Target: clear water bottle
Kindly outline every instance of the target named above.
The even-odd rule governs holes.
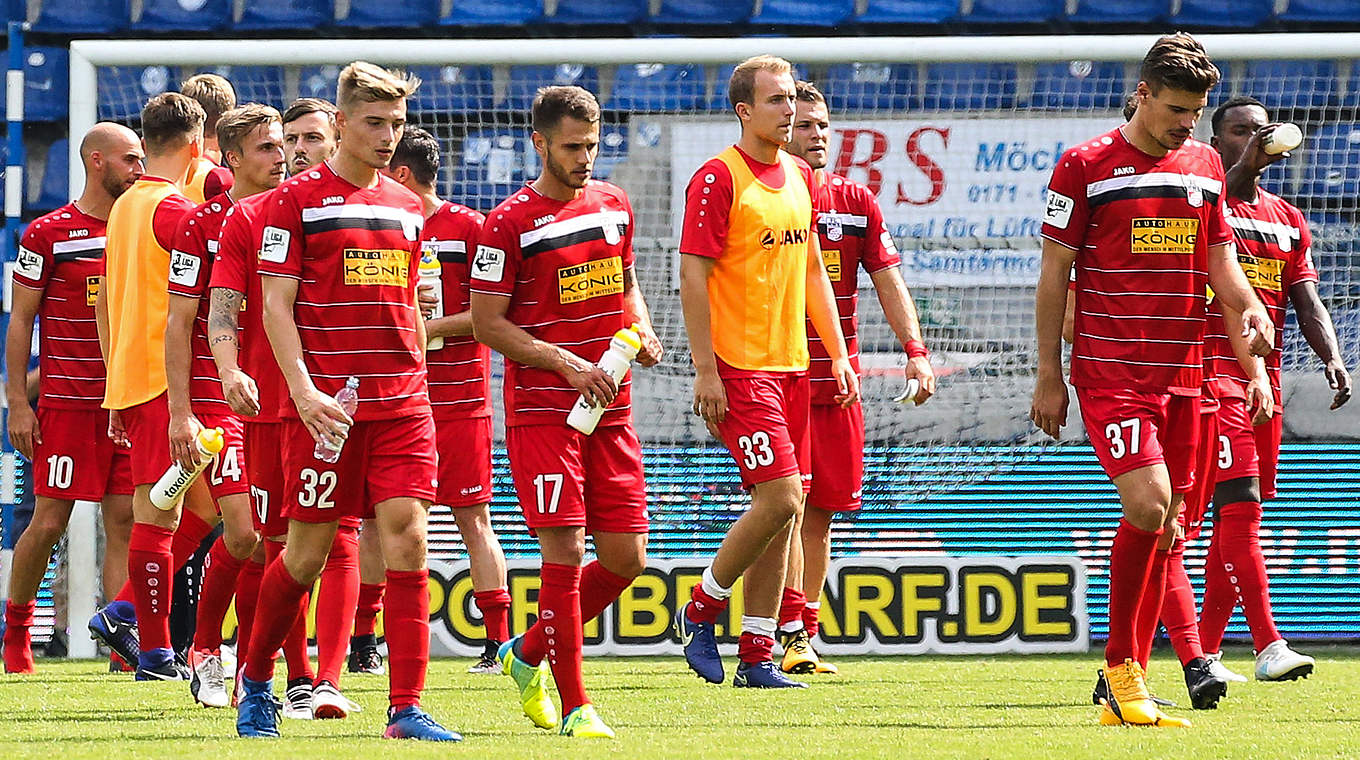
[[[433,311],[427,320],[437,319],[444,316],[443,292],[442,283],[442,272],[437,252],[433,246],[426,245],[422,247],[421,257],[419,267],[419,290],[431,290],[436,300]],[[432,351],[442,349],[446,340],[441,336],[428,338],[427,349]]]
[[[346,435],[342,435],[338,440],[328,438],[324,435],[318,441],[314,450],[314,457],[318,460],[328,463],[335,463],[339,458],[347,436],[347,428]],[[356,411],[359,399],[358,394],[359,379],[354,376],[349,376],[343,389],[337,392],[334,398],[341,408],[352,418]]]
[[[618,330],[613,337],[609,347],[596,365],[611,376],[617,385],[621,383],[641,348],[641,339],[636,324],[630,327]],[[603,405],[593,405],[587,402],[584,396],[579,396],[568,415],[567,424],[571,427],[586,435],[592,434],[606,409]]]

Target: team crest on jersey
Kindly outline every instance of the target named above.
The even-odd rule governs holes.
[[[43,257],[37,253],[20,246],[16,263],[16,269],[19,274],[31,280],[38,280],[42,276],[44,265]]]
[[[1202,206],[1204,201],[1203,190],[1193,180],[1187,179],[1187,184],[1186,188],[1188,205],[1194,208],[1198,208]]]
[[[192,287],[197,283],[200,266],[200,260],[196,257],[181,251],[174,250],[171,257],[169,278],[170,282],[185,287]]]
[[[282,263],[286,261],[291,237],[290,231],[271,226],[266,226],[263,232],[260,254],[260,260],[273,263]]]
[[[623,293],[623,270],[621,257],[615,256],[605,259],[589,261],[582,264],[558,269],[559,301],[563,305],[588,300],[596,297]]]
[[[839,282],[842,276],[841,253],[839,250],[831,249],[822,249],[822,257],[825,269],[829,278],[833,282]]]
[[[471,277],[477,279],[489,282],[499,282],[503,276],[506,254],[504,250],[490,246],[478,245],[471,267]]]
[[[1196,246],[1199,220],[1195,218],[1136,218],[1132,220],[1131,235],[1131,254],[1154,254],[1193,255]]]
[[[833,242],[837,242],[843,239],[844,233],[841,219],[838,215],[833,214],[825,216],[826,224],[826,235],[828,239]]]
[[[100,276],[87,276],[86,281],[86,300],[87,306],[94,307],[96,303],[100,287]]]
[[[382,286],[406,287],[408,283],[410,260],[409,251],[390,249],[364,249],[346,248],[343,253],[344,284],[355,286],[373,285]]]

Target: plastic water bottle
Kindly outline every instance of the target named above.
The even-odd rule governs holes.
[[[442,274],[437,252],[433,247],[423,246],[419,267],[419,279],[418,290],[424,290],[432,288],[436,299],[434,309],[428,319],[432,320],[444,316],[444,310],[442,284]],[[428,338],[427,350],[438,350],[443,348],[445,342],[442,336]]]
[[[224,447],[224,431],[220,428],[204,428],[197,433],[195,444],[198,456],[196,465],[191,469],[186,469],[178,462],[174,462],[152,487],[150,499],[154,506],[163,511],[168,511],[176,505],[195,479]]]
[[[352,418],[356,411],[359,399],[357,390],[360,382],[356,376],[350,376],[341,390],[337,392],[334,398],[341,408]],[[347,428],[346,434],[337,440],[330,439],[323,435],[316,445],[313,456],[318,460],[328,463],[335,463],[339,458],[347,436]]]
[[[613,378],[616,384],[621,383],[641,348],[641,339],[636,325],[619,330],[614,334],[609,347],[596,365]],[[592,434],[606,409],[603,405],[590,405],[582,395],[577,399],[568,416],[566,424],[586,435]]]

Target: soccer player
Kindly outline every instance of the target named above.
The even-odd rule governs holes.
[[[1231,257],[1231,233],[1225,221],[1222,164],[1209,147],[1189,137],[1219,74],[1198,42],[1187,34],[1160,37],[1141,63],[1137,108],[1130,122],[1064,153],[1051,178],[1043,228],[1043,256],[1036,300],[1039,364],[1030,417],[1054,439],[1066,422],[1067,390],[1061,375],[1061,334],[1066,291],[1075,261],[1076,279],[1072,381],[1079,394],[1082,415],[1098,459],[1117,487],[1123,511],[1110,556],[1110,631],[1104,675],[1109,696],[1100,722],[1184,727],[1189,722],[1163,714],[1151,700],[1136,654],[1136,619],[1163,526],[1174,526],[1184,495],[1192,485],[1201,383],[1206,284],[1244,319],[1244,330],[1257,330],[1250,349],[1259,355],[1269,351],[1273,331],[1262,306]]]
[[[105,224],[114,201],[142,175],[143,152],[136,134],[121,125],[106,122],[95,125],[83,138],[80,153],[85,170],[85,184],[79,198],[32,222],[24,233],[16,263],[5,356],[9,367],[27,367],[35,318],[41,318],[39,366],[42,379],[38,413],[30,406],[25,372],[10,372],[6,387],[9,404],[8,431],[13,448],[33,463],[35,516],[14,547],[5,617],[4,666],[7,673],[33,673],[30,628],[33,622],[36,595],[52,551],[67,526],[75,500],[100,501],[106,539],[102,578],[105,598],[112,600],[126,579],[128,540],[132,518],[130,465],[127,450],[107,437],[108,415],[101,408],[105,373],[94,323],[94,307],[105,244]]]
[[[336,151],[336,108],[334,104],[318,98],[299,98],[290,105],[283,115],[287,167],[290,174],[296,174],[324,162]]]
[[[483,618],[487,637],[482,655],[469,673],[500,674],[502,669],[497,657],[499,645],[509,639],[508,614],[511,600],[506,583],[505,558],[491,523],[489,506],[492,496],[492,430],[489,385],[490,358],[488,349],[472,337],[468,252],[474,252],[484,216],[474,210],[439,198],[434,189],[440,160],[438,140],[421,128],[406,128],[386,173],[422,198],[425,216],[422,238],[425,254],[437,257],[441,271],[443,316],[425,322],[428,339],[443,338],[443,346],[427,350],[428,384],[435,422],[439,467],[437,505],[450,507],[468,553],[474,600]]]
[[[862,267],[870,277],[885,315],[907,355],[906,378],[918,380],[919,389],[913,401],[923,404],[935,391],[935,381],[913,301],[901,277],[899,256],[875,196],[864,186],[826,171],[830,125],[824,96],[811,82],[796,82],[796,110],[787,152],[807,162],[814,172],[813,197],[821,255],[834,292],[842,330],[853,369],[860,372],[857,335],[858,270]],[[837,512],[858,510],[861,502],[864,427],[862,406],[857,402],[846,408],[836,402],[837,388],[830,361],[820,341],[810,340],[810,396],[811,488],[801,520],[795,526],[779,619],[780,640],[785,650],[781,668],[788,673],[836,672],[835,666],[820,659],[810,642],[817,632],[820,597],[830,559],[830,528]]]
[[[217,139],[216,126],[222,114],[236,107],[236,95],[230,82],[220,75],[207,73],[191,76],[181,84],[181,94],[194,99],[205,111],[203,154],[194,165],[192,172],[184,188],[184,195],[199,204],[230,189],[233,178],[230,169],[222,165],[223,153]]]
[[[532,105],[533,144],[543,164],[539,177],[496,207],[483,224],[471,270],[471,313],[476,339],[506,356],[507,445],[515,487],[527,525],[538,538],[542,559],[539,619],[526,633],[504,643],[498,652],[504,671],[517,682],[525,714],[539,727],[578,737],[614,737],[585,693],[581,669],[583,624],[601,614],[644,568],[648,525],[641,448],[631,421],[631,381],[616,382],[596,365],[618,330],[636,324],[642,344],[637,360],[644,366],[656,365],[663,354],[634,274],[633,215],[629,198],[619,187],[590,178],[599,143],[600,109],[593,94],[573,85],[539,89]],[[579,398],[606,409],[593,434],[585,435],[565,424],[568,413]],[[561,725],[542,682],[550,667],[561,701]],[[597,559],[583,568],[586,533],[593,537]]]
[[[809,356],[806,323],[810,319],[829,358],[830,396],[846,410],[858,400],[858,380],[841,334],[834,296],[814,234],[813,175],[806,163],[781,150],[790,139],[796,88],[787,60],[759,55],[738,65],[731,76],[729,98],[741,125],[741,140],[701,166],[689,182],[681,244],[681,298],[695,373],[693,411],[730,450],[739,467],[742,484],[751,491],[751,508],[732,526],[688,602],[677,610],[676,624],[689,666],[704,679],[717,684],[725,678],[714,635],[714,622],[726,608],[733,584],[746,573],[739,664],[733,683],[739,687],[800,687],[773,664],[772,652],[792,526],[802,509],[809,469]]]
[[[110,434],[130,442],[134,520],[129,543],[129,583],[125,593],[90,620],[91,632],[123,657],[137,657],[137,680],[177,680],[185,676],[173,661],[168,622],[173,573],[192,555],[217,519],[205,482],[196,481],[180,504],[162,512],[150,502],[151,485],[171,466],[164,340],[168,308],[166,281],[179,220],[195,206],[178,191],[201,155],[203,112],[196,102],[175,92],[153,97],[141,111],[146,172],[113,203],[107,224],[103,279],[96,300],[96,321],[107,372],[103,407],[110,410]],[[126,599],[132,598],[135,616],[127,608]],[[134,645],[132,630],[139,630],[140,640]]]
[[[1237,261],[1266,307],[1275,329],[1275,352],[1267,359],[1268,372],[1276,413],[1268,423],[1253,426],[1243,398],[1247,380],[1221,330],[1209,331],[1207,351],[1212,355],[1215,387],[1224,404],[1219,415],[1221,465],[1214,490],[1215,520],[1212,543],[1206,562],[1206,586],[1199,631],[1206,649],[1217,653],[1235,602],[1240,601],[1246,615],[1257,657],[1254,677],[1263,681],[1293,680],[1313,672],[1314,658],[1293,651],[1280,635],[1273,620],[1265,565],[1259,542],[1262,501],[1274,497],[1282,426],[1281,360],[1280,353],[1287,301],[1293,304],[1301,330],[1324,366],[1325,376],[1335,393],[1332,410],[1348,402],[1353,388],[1340,352],[1332,321],[1316,290],[1318,276],[1311,259],[1311,234],[1303,212],[1258,185],[1262,171],[1289,154],[1268,154],[1261,146],[1277,127],[1264,106],[1252,97],[1238,97],[1221,104],[1212,116],[1213,142],[1227,169],[1228,222],[1236,238]]]
[[[238,201],[276,187],[284,179],[281,123],[278,111],[268,106],[250,104],[224,113],[217,124],[217,139],[234,180],[230,190],[208,200],[182,218],[169,270],[169,314],[165,340],[171,449],[178,462],[191,469],[197,461],[196,436],[206,426],[224,431],[224,446],[206,471],[209,489],[223,519],[224,533],[214,542],[203,568],[193,645],[188,659],[191,671],[190,689],[196,701],[207,707],[226,707],[228,702],[220,653],[223,621],[243,567],[256,550],[259,539],[252,520],[243,420],[228,404],[208,342],[209,283],[218,247],[219,233],[227,213]]]
[[[260,254],[265,329],[293,401],[283,435],[285,482],[284,515],[289,518],[288,550],[266,568],[242,675],[237,728],[241,736],[278,736],[271,684],[273,654],[293,626],[298,602],[323,569],[341,517],[376,517],[387,566],[387,636],[391,654],[388,722],[384,737],[457,742],[461,737],[439,725],[419,707],[429,648],[429,598],[426,547],[427,510],[435,494],[436,469],[434,427],[426,385],[424,326],[415,302],[423,208],[419,198],[378,171],[387,166],[405,125],[406,101],[419,82],[365,62],[353,62],[339,76],[337,127],[340,147],[330,161],[296,175],[278,188],[262,213],[264,225]],[[353,416],[334,398],[346,386],[360,397]],[[338,452],[334,462],[315,455],[319,447]]]

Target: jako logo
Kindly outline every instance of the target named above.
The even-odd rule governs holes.
[[[777,244],[781,245],[802,244],[807,241],[808,229],[780,230],[775,230],[771,228],[764,228],[760,234],[759,239],[762,248],[767,250],[771,249]]]

